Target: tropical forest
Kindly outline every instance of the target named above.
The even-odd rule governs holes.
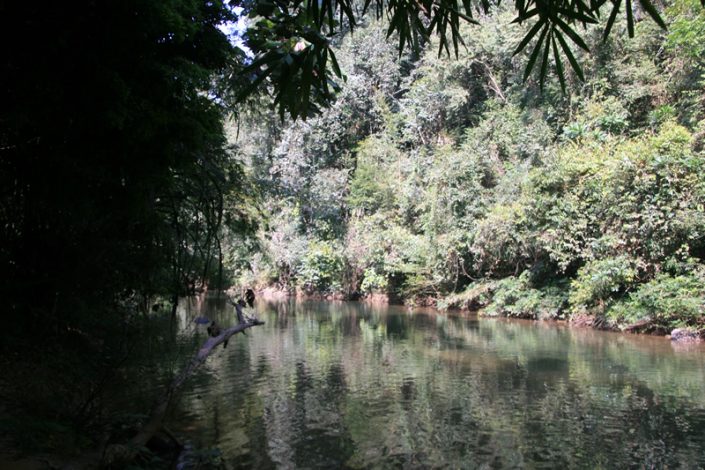
[[[0,4],[0,282],[6,319],[0,334],[0,469],[469,468],[703,468],[705,464],[705,2],[693,0],[142,0],[9,3]]]

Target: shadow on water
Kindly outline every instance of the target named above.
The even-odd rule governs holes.
[[[256,304],[257,314],[267,324],[238,337],[224,350],[218,351],[186,392],[172,419],[175,430],[205,447],[218,447],[231,468],[309,467],[460,467],[464,468],[647,467],[705,467],[705,348],[676,352],[665,339],[572,329],[554,324],[449,317],[428,312],[411,313],[406,308],[352,303],[288,302]],[[225,325],[235,321],[229,305],[207,301],[190,309],[188,315],[209,315]],[[181,328],[189,328],[189,318],[180,319]]]

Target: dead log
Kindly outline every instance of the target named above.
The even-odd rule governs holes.
[[[175,396],[185,382],[205,361],[215,348],[226,341],[232,336],[254,326],[262,325],[266,322],[256,319],[252,319],[248,321],[223,330],[220,335],[208,338],[196,354],[179,374],[174,378],[165,391],[155,404],[152,410],[148,421],[136,435],[125,445],[112,445],[105,450],[103,461],[103,465],[108,467],[122,465],[134,459],[140,451],[159,430],[163,429],[163,421]]]
[[[631,324],[625,327],[624,327],[623,331],[628,332],[639,332],[640,330],[648,328],[651,324],[651,320],[649,319],[644,319]]]

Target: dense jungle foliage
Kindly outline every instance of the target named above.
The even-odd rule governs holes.
[[[527,56],[512,54],[525,31],[505,31],[513,13],[508,8],[482,19],[481,24],[462,26],[467,46],[456,59],[439,53],[436,40],[419,55],[399,55],[395,43],[385,42],[386,26],[372,20],[342,40],[335,50],[347,80],[335,103],[317,117],[291,123],[258,112],[240,120],[235,142],[260,190],[269,221],[259,233],[261,250],[245,265],[230,264],[242,284],[272,285],[301,292],[351,298],[383,293],[398,301],[436,302],[443,307],[482,308],[485,315],[564,319],[585,315],[596,317],[598,325],[639,325],[642,330],[666,332],[678,325],[704,329],[705,177],[702,152],[705,135],[703,79],[705,18],[697,1],[677,1],[666,9],[667,32],[648,20],[636,23],[635,40],[628,40],[625,27],[603,41],[603,23],[587,29],[585,36],[594,54],[581,56],[586,82],[572,78],[564,95],[558,77],[552,77],[540,91],[538,73],[523,82]],[[247,259],[247,253],[239,251],[234,259]]]
[[[120,435],[121,423],[139,421],[129,414],[149,410],[122,406],[113,397],[139,382],[153,400],[163,365],[151,356],[174,347],[168,313],[178,297],[205,288],[205,279],[213,288],[227,285],[219,267],[223,243],[248,232],[256,222],[248,204],[249,185],[224,136],[224,104],[215,100],[214,78],[237,66],[243,54],[233,47],[218,26],[235,18],[224,2],[198,2],[174,0],[165,2],[4,2],[0,7],[0,33],[3,59],[0,80],[0,270],[4,323],[0,337],[0,432],[31,448],[71,450],[98,446],[96,442]],[[152,318],[146,314],[152,311],[166,317]]]
[[[124,2],[4,3],[0,7],[3,60],[0,81],[0,271],[6,319],[0,338],[0,429],[31,447],[79,451],[128,436],[140,400],[118,405],[114,395],[138,384],[143,397],[151,396],[180,365],[152,359],[175,348],[174,317],[178,297],[239,284],[279,286],[348,297],[380,293],[399,299],[437,299],[441,305],[484,306],[487,314],[560,319],[585,312],[625,326],[648,318],[645,330],[664,330],[683,324],[702,329],[703,287],[703,76],[705,16],[697,1],[679,0],[662,10],[668,31],[649,19],[649,1],[634,5],[603,42],[608,17],[580,32],[593,54],[574,51],[586,81],[576,79],[572,57],[556,53],[561,35],[548,32],[554,46],[516,48],[535,26],[510,24],[517,10],[478,11],[479,25],[424,19],[462,33],[458,56],[437,54],[440,45],[450,52],[446,37],[411,37],[408,29],[389,29],[389,23],[367,15],[351,33],[349,19],[330,29],[290,14],[278,26],[265,18],[244,39],[250,51],[235,47],[220,27],[235,20],[234,5],[254,16],[267,14],[270,2],[133,1]],[[297,41],[285,26],[292,20],[315,36],[323,66],[331,43],[345,83],[335,97],[308,93],[312,86],[328,87],[330,73],[324,68],[304,67],[317,81],[264,71],[278,103],[253,88],[266,82],[245,72],[271,51],[284,62],[313,56],[314,42]],[[399,54],[400,34],[419,43]],[[282,120],[280,111],[308,119]],[[527,65],[536,63],[533,74],[524,82]],[[550,61],[556,74],[544,74]]]

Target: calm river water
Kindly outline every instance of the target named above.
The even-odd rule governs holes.
[[[705,347],[677,350],[666,339],[572,329],[558,324],[454,317],[403,308],[352,303],[289,303],[257,303],[257,316],[267,323],[233,338],[226,349],[218,349],[200,374],[193,378],[170,422],[173,430],[204,448],[218,447],[229,468],[388,468],[705,468]],[[221,301],[211,300],[179,310],[183,328],[197,315],[206,315],[228,325],[236,321],[231,308]]]

